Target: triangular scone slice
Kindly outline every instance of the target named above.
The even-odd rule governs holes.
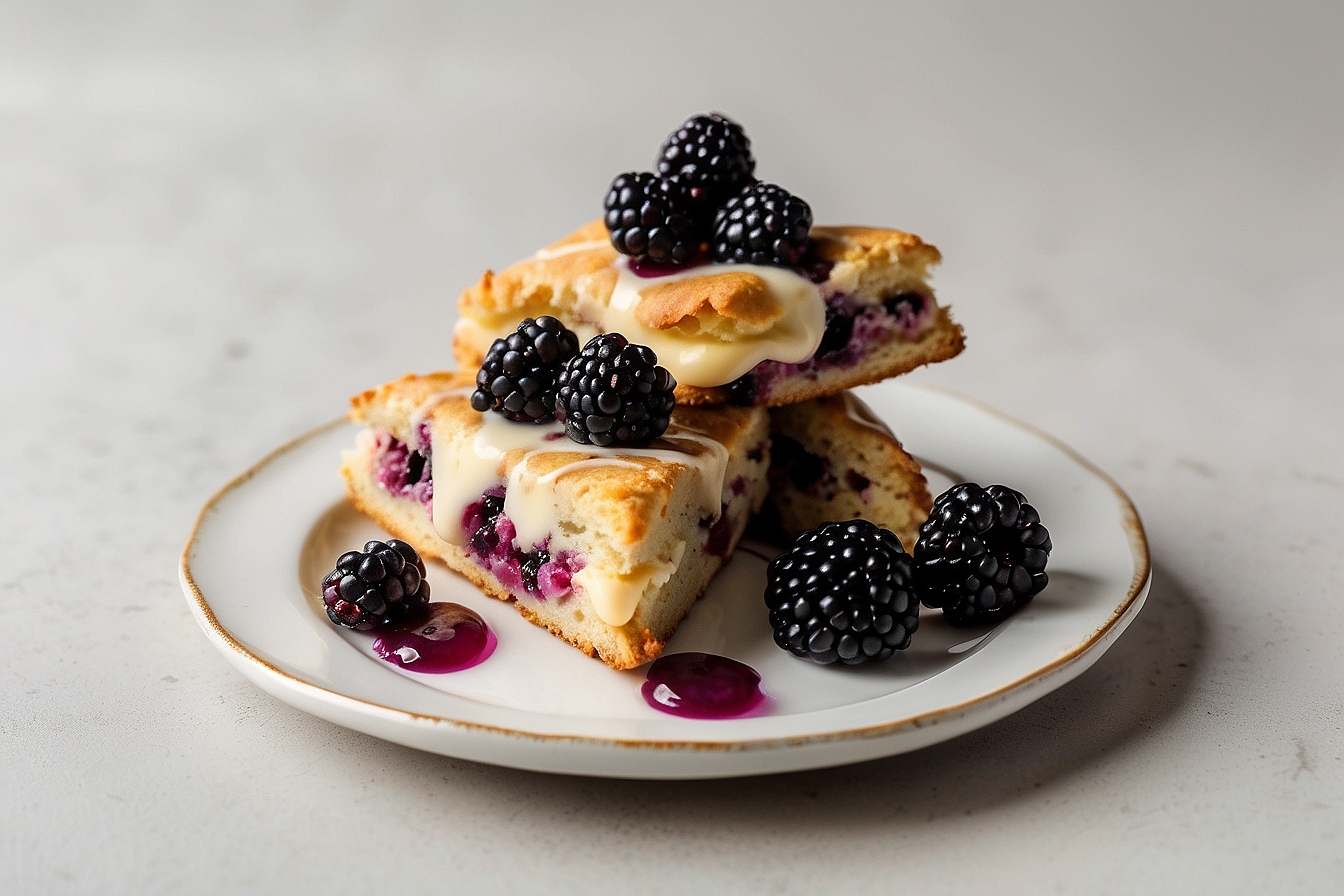
[[[862,518],[895,532],[907,551],[912,551],[920,528],[933,506],[921,468],[892,433],[863,402],[849,392],[771,410],[772,457],[770,494],[762,516],[778,524],[790,538],[828,521]]]
[[[768,414],[763,408],[676,409],[667,433],[644,448],[599,448],[570,442],[560,424],[514,424],[496,413],[479,414],[469,406],[471,379],[447,374],[408,376],[355,397],[351,417],[367,426],[344,459],[343,470],[354,505],[425,556],[438,558],[494,597],[513,601],[525,617],[616,669],[633,668],[657,657],[676,627],[731,552],[768,489]]]
[[[807,266],[799,270],[748,265],[705,264],[658,276],[641,276],[611,247],[604,224],[599,220],[499,273],[489,271],[460,297],[453,349],[461,370],[477,370],[493,340],[511,333],[523,318],[552,314],[578,333],[581,343],[599,332],[619,332],[633,342],[651,346],[678,381],[677,399],[680,404],[780,406],[875,382],[957,355],[965,345],[962,330],[936,301],[928,282],[929,269],[941,259],[937,250],[913,235],[894,230],[854,227],[814,227]]]

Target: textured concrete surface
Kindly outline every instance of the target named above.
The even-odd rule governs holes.
[[[837,5],[450,9],[380,4],[36,7],[0,9],[0,495],[0,620],[9,634],[0,657],[0,892],[371,892],[384,888],[581,892],[1337,892],[1344,887],[1341,649],[1344,224],[1344,21],[1338,6]],[[278,703],[233,672],[198,631],[176,581],[176,558],[198,508],[221,484],[279,443],[342,412],[348,394],[404,372],[446,366],[456,293],[488,266],[501,267],[594,216],[612,175],[647,165],[664,134],[692,112],[721,108],[748,126],[763,175],[809,199],[820,222],[887,224],[919,232],[946,254],[936,284],[969,332],[966,354],[917,378],[959,389],[1056,434],[1119,479],[1142,511],[1157,567],[1149,605],[1113,649],[1083,677],[1007,720],[935,748],[849,768],[716,783],[636,783],[551,777],[440,758],[340,729]]]

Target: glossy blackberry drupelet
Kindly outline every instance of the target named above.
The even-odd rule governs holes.
[[[953,625],[964,626],[994,623],[1008,616],[1047,586],[1045,568],[1053,544],[1037,512],[1021,493],[1001,485],[981,486],[963,482],[938,497],[921,531],[914,553],[915,585],[925,606],[943,608],[944,617]]]
[[[697,222],[697,209],[689,189],[676,178],[663,178],[649,173],[631,172],[620,175],[612,182],[604,203],[604,220],[614,248],[619,252],[639,260],[661,265],[682,265],[694,261],[706,238]]]
[[[524,585],[529,591],[537,591],[539,586],[538,579],[541,568],[551,560],[549,552],[544,549],[526,553],[521,563],[521,574]]]
[[[719,113],[692,116],[665,140],[655,164],[656,172],[663,177],[675,176],[691,190],[692,199],[710,211],[736,194],[753,180],[755,161],[750,150],[750,142],[741,126]]]
[[[565,423],[567,435],[575,442],[602,446],[642,444],[665,433],[675,402],[673,391],[677,383],[668,370],[658,365],[655,353],[646,346],[632,344],[618,333],[604,333],[590,340],[579,355],[570,361],[559,377],[555,417]]]
[[[485,493],[480,500],[479,523],[473,526],[468,542],[470,550],[482,557],[490,557],[499,547],[499,538],[497,530],[497,522],[503,511],[504,505],[503,489],[499,489],[499,494]]]
[[[425,565],[414,548],[400,540],[392,539],[387,542],[371,541],[365,544],[363,551],[350,551],[339,557],[335,569],[322,581],[322,597],[329,617],[335,625],[364,631],[403,620],[413,611],[427,605],[431,590],[425,579]]]
[[[854,665],[887,659],[897,650],[905,649],[918,625],[919,602],[912,587],[911,560],[894,534],[865,520],[829,522],[800,535],[790,550],[774,559],[768,567],[765,597],[775,641],[782,648],[820,664],[840,663]]]
[[[792,267],[799,264],[806,255],[813,216],[809,204],[776,185],[758,182],[747,187],[730,199],[716,212],[712,242],[712,253],[716,261]]]
[[[578,337],[554,317],[544,316],[535,320],[527,317],[508,338],[494,340],[476,377],[476,388],[471,397],[471,407],[482,413],[493,410],[516,422],[537,423],[554,419],[555,382],[563,365],[578,353]]]

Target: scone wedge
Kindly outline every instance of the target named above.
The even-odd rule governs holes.
[[[520,424],[470,409],[471,378],[448,374],[410,375],[354,397],[350,416],[366,426],[341,466],[353,504],[425,556],[438,558],[492,596],[513,602],[524,616],[615,669],[633,668],[657,657],[674,630],[729,555],[767,492],[769,421],[764,408],[677,408],[667,433],[644,448],[603,449],[568,441],[560,424]]]
[[[476,370],[494,339],[512,331],[524,317],[555,316],[578,334],[581,344],[597,332],[620,332],[632,341],[651,346],[678,381],[677,402],[683,405],[785,405],[878,381],[957,355],[965,345],[962,329],[936,301],[927,278],[940,257],[936,248],[902,231],[857,227],[813,227],[809,257],[799,270],[734,264],[707,264],[669,272],[639,270],[612,248],[603,222],[595,221],[556,243],[498,273],[488,271],[460,297],[453,347],[460,370]]]

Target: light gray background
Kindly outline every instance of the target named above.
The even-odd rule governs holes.
[[[717,892],[989,892],[1331,892],[1343,886],[1341,693],[1344,319],[1344,20],[1339,5],[756,5],[439,8],[377,4],[202,7],[7,6],[0,10],[0,525],[0,684],[0,892],[381,891]],[[1157,566],[1149,605],[1110,653],[1080,679],[1008,720],[941,746],[855,767],[746,780],[681,784],[569,779],[474,765],[396,747],[303,715],[246,684],[198,632],[176,582],[176,558],[200,504],[268,449],[342,412],[347,395],[404,372],[447,366],[456,294],[487,266],[502,267],[595,216],[612,175],[648,165],[661,139],[688,114],[723,109],[747,125],[763,175],[808,198],[820,222],[894,225],[923,234],[946,254],[936,283],[970,336],[964,356],[915,376],[961,390],[1054,433],[1116,476],[1142,510]]]

